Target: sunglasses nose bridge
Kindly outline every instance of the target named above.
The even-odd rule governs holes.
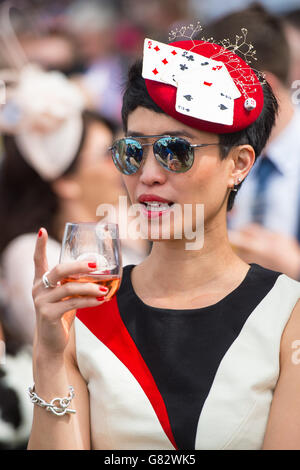
[[[157,159],[154,153],[154,149],[153,147],[154,143],[142,144],[146,146],[144,150],[143,159],[142,164],[140,168],[140,175],[141,181],[148,185],[154,184],[156,182],[163,183],[167,177],[166,173],[164,169]]]
[[[149,143],[144,143],[142,144],[143,152],[142,166],[144,167],[146,164],[146,162],[150,162],[151,161],[152,163],[156,162],[157,164],[156,158],[154,152],[154,146],[155,142],[151,142]]]

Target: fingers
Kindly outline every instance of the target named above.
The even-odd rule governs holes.
[[[56,265],[48,274],[47,277],[51,284],[56,285],[58,282],[78,274],[89,274],[96,270],[96,262],[89,262],[85,260],[83,261],[73,261]]]
[[[110,290],[104,286],[92,283],[75,283],[70,282],[52,289],[40,288],[36,295],[34,297],[34,302],[38,315],[51,320],[55,320],[67,312],[74,309],[84,308],[101,305],[106,300],[105,297]]]
[[[50,284],[57,285],[55,288],[45,288],[42,279],[43,274],[48,270],[48,265],[46,251],[48,235],[46,229],[41,229],[37,238],[34,257],[35,269],[35,280],[32,292],[37,314],[37,318],[49,321],[57,320],[67,312],[83,308],[99,306],[106,301],[105,297],[109,291],[105,286],[101,286],[95,283],[89,282],[89,277],[86,282],[67,282],[60,285],[58,283],[79,274],[81,275],[92,274],[96,267],[96,263],[92,260],[73,261],[66,263],[59,264],[49,271],[47,275]]]
[[[109,291],[109,289],[103,286],[99,286],[98,284],[88,283],[74,283],[70,282],[52,289],[47,289],[43,296],[48,303],[54,303],[65,299],[71,297],[92,297],[97,298],[105,296]]]
[[[35,248],[34,256],[35,274],[35,281],[41,278],[44,273],[48,270],[48,263],[46,253],[46,248],[47,244],[48,236],[46,229],[42,228],[41,228],[38,234],[36,243]]]
[[[51,304],[51,309],[48,304],[43,304],[39,311],[39,318],[44,319],[52,323],[60,320],[63,315],[67,312],[74,311],[85,308],[98,306],[102,304],[106,301],[103,297],[75,297],[77,298],[72,297],[67,300],[54,303]]]
[[[73,261],[56,265],[47,275],[48,280],[52,286],[56,286],[58,282],[69,278],[75,275],[78,276],[78,274],[84,275],[85,274],[91,274],[96,268],[95,262],[90,262],[86,261]],[[44,289],[45,287],[42,281],[42,277],[44,273],[48,270],[48,265],[40,261],[39,258],[41,255],[39,250],[37,250],[36,255],[36,270],[34,286],[33,292],[39,291],[42,287]]]

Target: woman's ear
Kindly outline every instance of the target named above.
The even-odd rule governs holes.
[[[255,153],[253,147],[249,145],[242,145],[235,147],[232,156],[232,168],[230,176],[230,180],[229,182],[231,189],[236,184],[241,183],[246,177],[253,165],[255,161]]]
[[[64,199],[71,200],[79,199],[81,196],[82,191],[80,186],[75,180],[67,178],[60,178],[52,183],[52,188],[55,193],[60,199]]]

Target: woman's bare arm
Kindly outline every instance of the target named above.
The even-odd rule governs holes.
[[[287,324],[282,336],[280,358],[280,375],[275,390],[264,440],[263,449],[268,450],[300,450],[300,350],[300,301],[298,301]],[[299,352],[297,354],[297,347]]]
[[[54,398],[67,396],[69,392],[69,385],[73,386],[76,394],[68,407],[76,410],[76,414],[67,413],[63,416],[57,416],[34,404],[34,413],[32,429],[28,447],[29,450],[38,449],[46,449],[63,450],[65,449],[86,450],[90,449],[89,400],[87,386],[78,369],[74,355],[75,349],[74,328],[71,327],[69,343],[63,356],[50,359],[48,355],[44,356],[35,357],[33,366],[34,370],[35,392],[46,401],[49,402]]]
[[[57,397],[62,398],[68,395],[70,386],[74,387],[75,395],[68,408],[77,410],[75,414],[67,413],[63,416],[58,416],[35,404],[32,429],[27,449],[77,450],[90,448],[89,401],[87,386],[77,367],[75,349],[75,338],[73,322],[77,309],[95,306],[103,303],[103,297],[107,291],[99,291],[100,287],[91,283],[69,283],[52,288],[45,288],[41,277],[48,269],[46,254],[47,233],[43,229],[42,236],[37,239],[35,254],[35,278],[33,290],[33,296],[36,313],[36,329],[33,356],[33,368],[36,394],[47,402]],[[92,268],[87,261],[75,262],[59,264],[51,270],[47,276],[51,284],[56,284],[59,280],[72,276],[72,274],[92,272]]]

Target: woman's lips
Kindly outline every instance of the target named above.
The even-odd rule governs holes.
[[[173,201],[166,199],[158,195],[152,194],[141,194],[138,198],[138,202],[141,203],[149,203],[153,202],[153,203],[157,202],[158,203],[162,203],[173,204]]]
[[[143,215],[144,215],[148,218],[154,218],[162,216],[164,213],[168,212],[174,203],[171,201],[160,196],[152,194],[142,194],[138,199],[138,201],[141,205],[141,210]]]
[[[157,203],[151,202],[153,203],[142,203],[141,206],[141,212],[149,218],[153,218],[161,216],[171,210],[171,208],[173,204],[161,203]]]
[[[156,218],[161,216],[169,210],[171,209],[159,211],[158,210],[154,211],[149,210],[144,206],[142,206],[142,214],[144,215],[148,218]]]

